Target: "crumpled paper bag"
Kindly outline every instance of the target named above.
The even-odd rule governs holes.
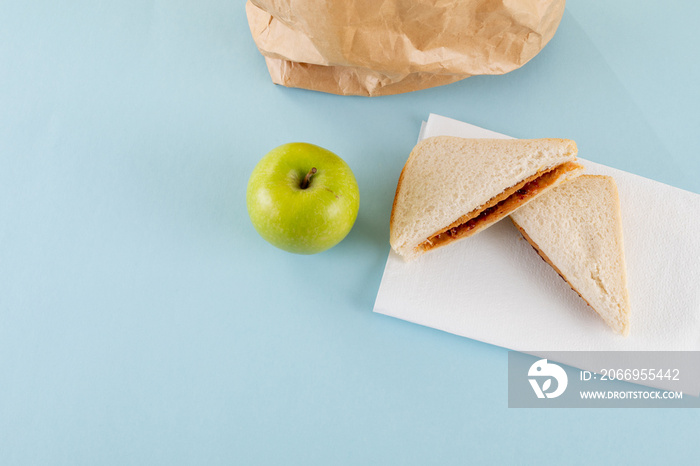
[[[253,39],[266,61],[273,83],[337,94],[373,96],[397,94],[451,83],[474,75],[489,74],[503,74],[518,68],[534,57],[552,38],[563,15],[565,0],[250,0],[245,7]]]

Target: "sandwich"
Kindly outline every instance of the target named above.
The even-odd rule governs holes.
[[[551,190],[511,214],[510,218],[522,235],[548,264],[593,308],[614,331],[625,336],[629,334],[630,318],[630,305],[626,274],[620,206],[617,188],[614,179],[608,176],[584,175]]]
[[[444,246],[481,231],[550,189],[580,174],[584,168],[576,162],[577,148],[574,141],[563,139],[469,139],[445,136],[423,139],[414,147],[399,177],[390,220],[390,243],[395,252],[409,261],[433,249]]]

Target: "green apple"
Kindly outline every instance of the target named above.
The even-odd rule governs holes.
[[[264,156],[255,167],[249,179],[246,196],[248,213],[257,232],[266,240],[278,248],[298,254],[314,254],[328,249],[336,245],[350,232],[358,213],[360,198],[356,180],[348,164],[334,153],[315,145],[306,143],[288,143],[274,149]]]

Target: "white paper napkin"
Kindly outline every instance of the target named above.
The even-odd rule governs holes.
[[[618,186],[621,204],[629,289],[632,307],[630,335],[626,338],[613,333],[602,320],[539,256],[517,231],[507,218],[474,236],[433,251],[407,263],[392,251],[389,255],[374,307],[376,312],[506,348],[545,357],[549,351],[700,351],[700,195],[579,158],[588,173],[613,176]],[[506,136],[455,120],[432,114],[421,129],[420,138],[444,135],[478,138]],[[578,367],[576,361],[558,361]]]

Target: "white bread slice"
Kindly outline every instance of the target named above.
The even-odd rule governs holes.
[[[482,230],[542,193],[566,180],[579,175],[583,167],[575,163],[577,148],[574,141],[562,139],[469,139],[445,136],[424,139],[414,147],[402,171],[397,187],[390,222],[390,242],[393,249],[406,260],[410,260],[433,248],[442,246]]]
[[[625,336],[629,334],[630,306],[625,264],[620,203],[614,179],[608,176],[583,175],[557,187],[511,214],[512,221],[532,246],[604,320],[616,332]]]

